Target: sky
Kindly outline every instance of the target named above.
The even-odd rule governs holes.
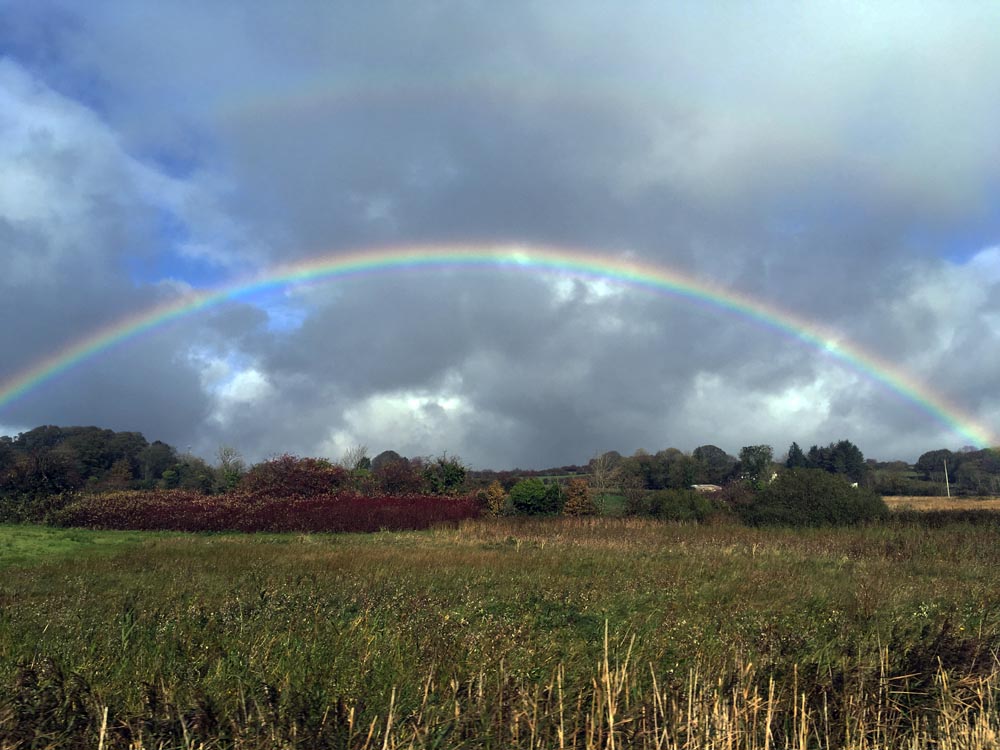
[[[538,468],[585,462],[600,452],[772,445],[776,452],[849,438],[871,458],[913,460],[925,450],[990,442],[1000,431],[1000,11],[996,3],[838,3],[372,2],[0,1],[0,378],[0,395],[83,340],[199,292],[275,275],[275,269],[394,248],[550,249],[613,263],[637,263],[753,300],[890,365],[945,408],[944,415],[833,352],[728,308],[559,268],[521,273],[502,268],[442,266],[376,271],[242,294],[128,335],[0,401],[0,435],[51,424],[131,429],[210,459],[225,444],[254,462],[284,452],[337,459],[355,445],[413,456],[454,455],[473,468]]]

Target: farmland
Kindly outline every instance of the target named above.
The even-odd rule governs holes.
[[[937,496],[886,496],[882,498],[891,509],[902,509],[906,508],[919,511],[957,510],[966,511],[977,511],[981,510],[1000,511],[1000,497],[961,497],[957,498]]]
[[[0,731],[5,747],[408,747],[756,747],[990,746],[999,727],[995,649],[1000,641],[1000,526],[990,522],[930,529],[911,522],[838,529],[752,529],[733,524],[679,525],[638,518],[464,520],[457,528],[370,534],[156,534],[8,527],[0,528],[0,551],[29,536],[31,547],[0,567]]]

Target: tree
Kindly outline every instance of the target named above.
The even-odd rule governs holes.
[[[667,488],[685,490],[690,489],[693,484],[697,481],[699,467],[698,463],[692,456],[688,456],[678,452],[670,463],[668,469],[668,479]]]
[[[402,456],[393,450],[385,450],[372,459],[370,468],[373,473],[377,473],[385,466],[392,463],[404,460]]]
[[[744,480],[757,487],[762,487],[771,477],[772,470],[773,448],[768,445],[753,445],[742,447],[739,456],[739,468],[741,476]]]
[[[698,477],[699,483],[714,484],[723,484],[729,477],[738,460],[715,445],[706,445],[698,447],[691,453],[698,465]]]
[[[60,447],[53,448],[40,441],[19,454],[3,476],[3,483],[0,487],[0,494],[28,499],[36,499],[44,496],[72,492],[83,486],[84,480],[77,470],[73,453]]]
[[[558,485],[552,484],[545,484],[540,478],[526,478],[514,485],[510,492],[510,500],[516,512],[527,515],[546,515],[558,513],[560,509],[560,494]]]
[[[39,443],[30,450],[18,453],[11,464],[0,475],[0,522],[42,522],[50,512],[57,510],[71,500],[84,481],[76,470],[72,455],[60,447],[51,448]]]
[[[620,468],[621,456],[615,452],[607,452],[591,459],[588,465],[588,482],[594,499],[600,509],[604,509],[606,495],[615,494],[620,491],[621,475]]]
[[[395,460],[380,461],[377,456],[373,464],[372,475],[380,489],[388,495],[397,495],[420,492],[423,482],[423,478],[420,471],[406,458],[399,457]]]
[[[585,479],[575,478],[568,482],[564,491],[564,501],[562,510],[565,516],[573,516],[596,515],[598,510],[592,499],[590,487]]]
[[[926,452],[919,457],[915,465],[915,469],[923,473],[925,479],[944,482],[944,469],[946,462],[949,474],[954,473],[958,466],[957,456],[947,449],[939,449]]]
[[[808,468],[810,463],[805,454],[796,442],[793,442],[789,448],[787,457],[785,463],[786,468],[790,469],[799,468]]]
[[[429,492],[433,494],[459,494],[464,488],[467,470],[458,457],[448,457],[446,453],[433,460],[429,460],[423,468],[422,475]]]
[[[108,450],[116,460],[123,458],[127,459],[132,466],[134,472],[138,472],[138,456],[149,444],[145,437],[139,432],[115,432],[108,443]]]
[[[17,455],[12,445],[13,441],[9,436],[0,436],[0,479],[3,475],[14,463]]]
[[[858,447],[848,440],[842,440],[836,443],[831,443],[825,447],[812,446],[809,451],[807,459],[807,466],[811,468],[820,468],[830,473],[839,474],[849,477],[852,481],[861,482],[867,472],[867,466],[863,455]]]
[[[653,456],[643,449],[638,449],[633,455],[623,460],[620,468],[624,483],[630,478],[644,489],[653,489],[662,487],[666,477],[666,470],[663,454],[658,457]]]
[[[213,469],[202,458],[186,453],[173,468],[177,473],[177,482],[175,486],[180,489],[191,490],[205,494],[210,494],[215,487],[216,475]]]
[[[46,448],[55,448],[65,437],[65,430],[59,426],[48,425],[38,427],[18,435],[14,442],[18,449],[28,452]]]
[[[674,487],[676,482],[685,482],[685,475],[691,475],[688,485],[693,482],[693,473],[688,466],[686,469],[684,465],[688,458],[681,450],[671,447],[659,451],[648,459],[648,469],[646,485],[646,489],[664,489]]]
[[[371,461],[368,457],[367,452],[367,446],[362,444],[358,444],[346,450],[338,464],[349,471],[360,470],[369,470],[371,467]]]
[[[131,488],[133,477],[132,468],[127,458],[123,457],[118,459],[100,481],[98,486],[103,490],[124,490]]]
[[[1000,454],[995,449],[969,450],[964,449],[959,453],[953,455],[949,465],[949,476],[953,490],[965,494],[985,495],[990,494],[997,494],[1000,489]]]
[[[217,481],[218,489],[224,492],[235,488],[246,471],[246,464],[238,450],[233,447],[225,445],[219,445],[216,455],[217,461]]]
[[[636,515],[646,512],[646,507],[644,502],[647,491],[640,477],[633,475],[628,475],[623,478],[621,486],[621,491],[625,498],[624,507],[624,511],[626,515]]]
[[[151,486],[156,481],[162,478],[165,471],[169,470],[177,461],[176,451],[172,446],[157,440],[141,450],[138,456],[140,475],[143,480]]]

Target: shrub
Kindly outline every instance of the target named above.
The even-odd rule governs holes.
[[[458,457],[449,457],[444,454],[426,463],[422,470],[422,477],[425,487],[430,494],[439,495],[456,495],[462,493],[465,487],[467,470]]]
[[[693,490],[672,489],[653,492],[648,495],[647,500],[648,514],[665,520],[676,521],[688,521],[703,522],[717,509],[712,500],[704,495]]]
[[[539,478],[528,478],[520,481],[514,485],[510,492],[510,499],[516,513],[528,515],[541,515],[559,513],[561,496],[558,485],[552,484],[546,484]]]
[[[379,460],[382,454],[373,463],[372,473],[381,491],[388,495],[418,493],[421,488],[423,479],[419,471],[414,468],[410,461],[404,458],[388,459]]]
[[[0,523],[44,523],[63,507],[76,499],[77,494],[73,492],[62,492],[64,493],[34,495],[0,494]]]
[[[713,501],[732,512],[740,515],[742,508],[753,503],[756,497],[756,493],[752,487],[748,486],[745,482],[737,481],[733,481],[723,486],[721,490],[713,494]]]
[[[273,500],[256,505],[240,516],[233,528],[243,531],[363,532],[420,530],[443,524],[457,524],[458,521],[479,516],[479,504],[473,496],[449,497],[421,495],[364,497],[350,493],[314,497],[299,501],[284,499]]]
[[[238,493],[208,497],[195,492],[176,490],[124,491],[85,496],[54,514],[52,521],[57,526],[80,526],[99,529],[144,530],[276,532],[291,531],[314,532],[367,532],[383,530],[417,530],[478,516],[479,508],[474,497],[445,497],[421,495],[364,497],[354,493],[320,494],[306,498],[260,497],[250,500]]]
[[[505,505],[507,501],[507,495],[499,481],[493,480],[487,488],[484,493],[486,511],[491,516],[498,517],[503,513]]]
[[[754,525],[773,525],[810,526],[855,524],[886,517],[889,511],[882,499],[871,490],[853,487],[841,477],[819,469],[800,469],[784,472],[758,493],[751,503],[736,508],[745,522]]]
[[[942,496],[946,494],[945,484],[906,476],[896,472],[876,472],[872,489],[880,495],[915,496]]]
[[[565,501],[563,505],[563,514],[571,516],[596,515],[598,510],[592,498],[590,487],[585,479],[576,478],[570,480],[567,484],[564,492],[565,496]]]
[[[85,495],[52,515],[51,524],[58,526],[78,526],[103,529],[144,530],[218,531],[227,528],[224,503],[219,496],[210,497],[196,491],[173,489],[127,490]]]
[[[236,492],[252,497],[304,498],[316,495],[327,494],[341,487],[348,478],[348,471],[324,459],[312,458],[301,458],[286,454],[253,466],[240,480]]]

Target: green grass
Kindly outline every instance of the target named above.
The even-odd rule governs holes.
[[[93,531],[85,529],[61,529],[23,525],[0,525],[0,569],[13,565],[33,564],[66,557],[76,558],[94,553],[101,554],[120,550],[123,546],[139,544],[162,535],[109,531]]]
[[[624,495],[614,494],[604,494],[597,498],[598,505],[602,510],[602,515],[613,517],[620,517],[624,515],[625,505],[626,499]]]
[[[97,745],[103,726],[106,746],[193,747],[337,746],[349,747],[540,747],[675,746],[655,738],[665,725],[677,743],[698,747],[743,722],[739,747],[790,746],[799,731],[853,748],[850,733],[897,746],[920,734],[995,721],[993,672],[1000,639],[1000,530],[993,526],[877,527],[856,529],[758,530],[734,526],[680,526],[632,519],[515,520],[469,522],[456,530],[340,536],[90,534],[15,527],[0,529],[0,539],[20,538],[20,562],[0,575],[0,746]]]

